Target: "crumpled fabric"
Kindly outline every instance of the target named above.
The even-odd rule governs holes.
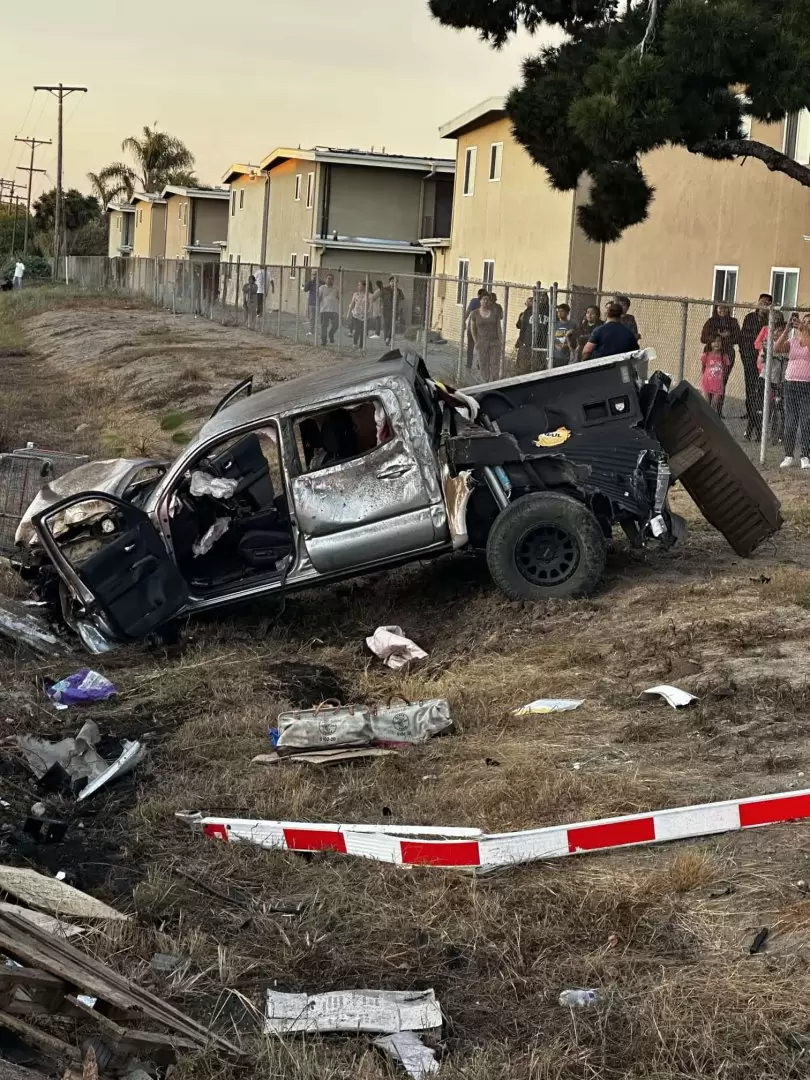
[[[240,481],[235,478],[219,478],[201,470],[196,470],[191,473],[189,492],[194,497],[205,495],[218,499],[227,499],[232,497]]]
[[[105,677],[97,672],[83,667],[77,672],[54,684],[46,689],[46,693],[57,709],[65,709],[71,705],[105,700],[118,692],[115,685]]]
[[[206,533],[192,544],[192,552],[194,557],[198,557],[209,552],[213,546],[225,533],[229,529],[231,522],[229,518],[222,517],[215,520]]]
[[[379,626],[372,636],[366,638],[366,644],[373,653],[383,660],[386,665],[393,670],[401,670],[410,664],[427,658],[428,654],[410,639],[404,636],[401,626]]]

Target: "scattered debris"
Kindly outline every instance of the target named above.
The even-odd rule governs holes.
[[[130,918],[99,900],[68,885],[61,879],[47,877],[30,868],[0,866],[0,890],[33,907],[49,911],[60,916],[75,916],[93,919],[125,920]]]
[[[365,747],[347,748],[339,747],[332,749],[322,749],[305,752],[292,753],[284,755],[274,752],[255,756],[252,760],[251,764],[271,765],[283,762],[302,763],[317,766],[327,766],[361,759],[393,755],[398,752],[394,749],[378,747]]]
[[[357,705],[324,704],[312,709],[280,714],[278,718],[278,734],[274,744],[279,755],[296,751],[359,747],[365,747],[375,744],[386,746],[424,742],[452,726],[449,704],[445,699],[429,699],[424,701],[396,703],[374,708]]]
[[[598,991],[594,989],[570,989],[562,991],[558,999],[560,1005],[566,1007],[572,1008],[577,1007],[588,1007],[597,1003],[599,998]]]
[[[647,689],[643,693],[647,695],[660,695],[669,704],[675,709],[687,706],[693,701],[698,700],[696,696],[688,692],[672,686],[666,685],[660,685]]]
[[[168,977],[176,975],[181,976],[186,973],[191,964],[191,958],[183,954],[157,953],[151,958],[150,965],[150,969],[154,974]]]
[[[391,670],[400,670],[410,664],[427,658],[428,654],[410,639],[404,636],[400,626],[389,625],[378,627],[372,636],[366,638],[366,643],[370,650],[384,662]]]
[[[70,649],[52,632],[47,622],[31,611],[24,602],[17,602],[4,597],[0,609],[0,635],[26,647],[44,656],[51,657],[66,654]]]
[[[37,842],[44,843],[59,843],[64,839],[68,828],[68,822],[64,820],[34,816],[30,816],[24,821],[23,831]]]
[[[420,1080],[424,1077],[439,1071],[439,1064],[435,1058],[435,1051],[424,1045],[421,1039],[413,1031],[407,1030],[386,1035],[374,1040],[374,1045],[381,1049],[395,1061],[401,1063],[408,1074],[416,1080]]]
[[[311,995],[268,990],[265,1033],[282,1035],[294,1032],[369,1032],[387,1034],[409,1030],[423,1030],[442,1027],[442,1014],[433,990],[417,991],[384,991],[363,989]]]
[[[4,913],[0,915],[0,950],[18,963],[10,967],[0,967],[0,979],[5,1011],[0,1014],[0,1026],[18,1034],[27,1042],[47,1050],[49,1055],[75,1062],[82,1059],[78,1048],[20,1019],[18,1014],[35,1016],[39,1013],[70,1020],[75,1018],[92,1019],[101,1027],[104,1037],[115,1053],[124,1052],[130,1057],[142,1054],[173,1058],[177,1049],[213,1049],[240,1057],[241,1050],[167,1002],[129,981],[109,967],[65,941],[12,914]],[[124,1024],[134,1012],[168,1030],[168,1034],[134,1030],[115,1021],[109,1014],[110,1010],[125,1014]],[[88,1005],[89,999],[100,1007]]]
[[[753,577],[749,579],[751,583],[758,584],[769,584],[772,580],[770,576],[766,576],[765,574],[761,574],[757,577]]]
[[[36,925],[46,932],[68,938],[88,933],[88,928],[80,925],[68,923],[44,912],[34,910],[5,902],[0,902],[0,915],[6,913],[13,914]]]
[[[141,743],[124,740],[122,753],[112,764],[102,757],[95,748],[102,737],[95,721],[89,720],[81,728],[75,738],[67,738],[54,743],[32,736],[17,737],[17,744],[32,771],[46,790],[61,791],[73,789],[73,785],[83,781],[88,781],[78,795],[79,802],[89,797],[112,780],[131,772],[145,757],[147,748]]]
[[[749,951],[751,955],[757,954],[763,947],[769,936],[769,927],[762,927],[755,936],[750,946]]]
[[[113,683],[97,672],[83,667],[77,672],[47,688],[46,693],[57,709],[66,709],[71,705],[105,700],[118,693]]]
[[[584,703],[584,699],[538,699],[524,706],[512,710],[512,715],[519,716],[557,712],[570,711],[577,709]]]
[[[146,747],[138,741],[132,742],[124,740],[122,753],[102,774],[91,781],[78,795],[78,802],[90,796],[111,781],[129,773],[146,757]]]

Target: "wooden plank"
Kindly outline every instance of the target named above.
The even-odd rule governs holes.
[[[88,1019],[95,1021],[108,1038],[109,1042],[115,1046],[125,1045],[147,1050],[163,1046],[195,1050],[199,1049],[198,1042],[175,1035],[153,1033],[125,1027],[74,997],[70,996],[66,999],[78,1012]]]
[[[45,1075],[36,1070],[21,1066],[13,1062],[0,1058],[0,1080],[46,1080]]]
[[[64,989],[65,985],[63,980],[52,974],[35,968],[27,967],[14,968],[8,967],[0,967],[0,986],[23,984],[27,987],[55,989]]]
[[[78,1047],[73,1046],[37,1028],[21,1019],[6,1012],[0,1012],[0,1028],[4,1028],[18,1035],[27,1043],[41,1050],[50,1057],[54,1057],[58,1060],[68,1060],[72,1062],[81,1062],[81,1053]]]
[[[0,866],[0,889],[35,908],[43,909],[57,915],[77,916],[92,919],[126,920],[130,917],[58,879],[45,876],[30,868]]]

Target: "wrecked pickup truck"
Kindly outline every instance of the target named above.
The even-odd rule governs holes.
[[[596,588],[605,567],[606,546],[616,525],[637,545],[677,540],[683,525],[667,506],[670,484],[680,478],[705,515],[743,555],[781,526],[778,501],[721,422],[687,382],[670,391],[670,378],[660,373],[644,376],[655,355],[650,349],[458,391],[432,379],[420,357],[393,351],[380,360],[334,367],[254,393],[250,379],[235,387],[175,462],[116,461],[85,464],[42,489],[18,527],[19,565],[92,652],[144,638],[179,616],[328,582],[460,549],[481,551],[499,588],[511,599],[536,601],[586,593]]]

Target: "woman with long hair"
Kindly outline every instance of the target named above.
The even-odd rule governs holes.
[[[775,342],[773,348],[775,353],[787,353],[788,361],[784,384],[785,407],[784,448],[785,456],[780,465],[781,469],[794,465],[794,453],[798,434],[802,469],[810,469],[810,314],[804,314],[797,328],[791,328],[790,323]]]

